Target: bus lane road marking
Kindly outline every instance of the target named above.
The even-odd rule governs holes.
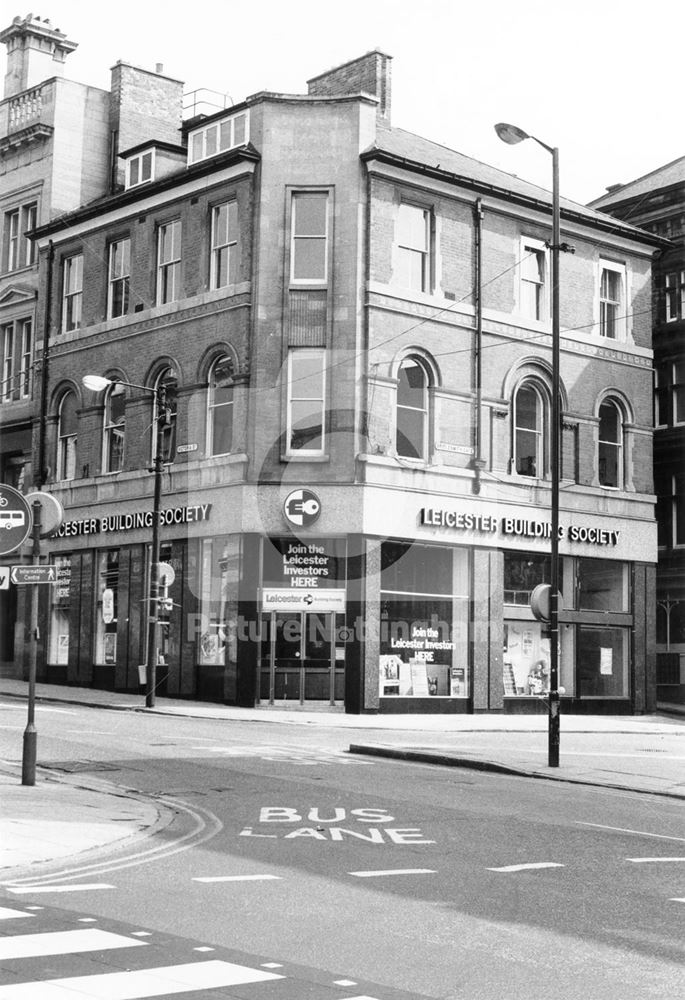
[[[281,806],[265,806],[260,809],[257,825],[274,832],[255,832],[253,825],[245,825],[238,835],[244,837],[275,839],[306,839],[339,843],[346,839],[356,839],[376,845],[421,845],[436,844],[434,840],[425,838],[420,828],[392,826],[397,820],[385,810],[376,808],[360,808],[348,810],[344,807],[322,808],[314,806],[307,810]],[[276,831],[272,824],[282,824],[281,828]]]

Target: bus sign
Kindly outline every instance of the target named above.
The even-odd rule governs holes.
[[[0,557],[13,552],[21,546],[29,535],[32,528],[32,519],[31,510],[24,496],[17,490],[5,484],[0,484]]]

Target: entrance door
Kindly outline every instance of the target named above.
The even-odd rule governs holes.
[[[336,642],[344,623],[344,616],[327,613],[298,613],[274,612],[262,615],[259,700],[271,704],[324,702],[333,705],[344,700],[344,645],[342,641]]]

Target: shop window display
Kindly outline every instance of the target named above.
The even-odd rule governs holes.
[[[95,662],[100,665],[112,666],[116,663],[117,647],[119,562],[119,550],[106,550],[99,553],[98,575],[96,587],[97,602],[96,613],[96,641]]]
[[[198,660],[199,664],[224,664],[227,660],[236,660],[237,595],[235,582],[238,578],[239,542],[236,536],[205,539],[202,544],[200,594],[200,613],[201,627],[199,641]]]
[[[71,556],[60,556],[54,558],[52,563],[56,573],[56,584],[50,588],[50,594],[51,606],[50,610],[48,663],[52,665],[66,665],[68,661],[70,632],[70,600]]]
[[[468,551],[388,541],[382,545],[381,600],[381,631],[379,677],[379,693],[381,697],[467,697],[469,693],[468,638]]]
[[[527,621],[511,621],[504,624],[503,667],[504,691],[505,695],[531,696],[547,694],[549,690],[550,640],[543,636],[543,628],[539,622]]]

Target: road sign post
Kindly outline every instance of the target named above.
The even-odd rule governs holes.
[[[35,693],[37,666],[38,626],[38,611],[39,593],[38,584],[34,583],[32,587],[30,626],[30,653],[29,676],[28,719],[23,739],[22,784],[29,786],[35,785],[37,746],[37,732],[35,726]],[[33,567],[25,567],[31,569],[40,568],[41,502],[37,499],[33,504],[33,542],[32,547]]]

